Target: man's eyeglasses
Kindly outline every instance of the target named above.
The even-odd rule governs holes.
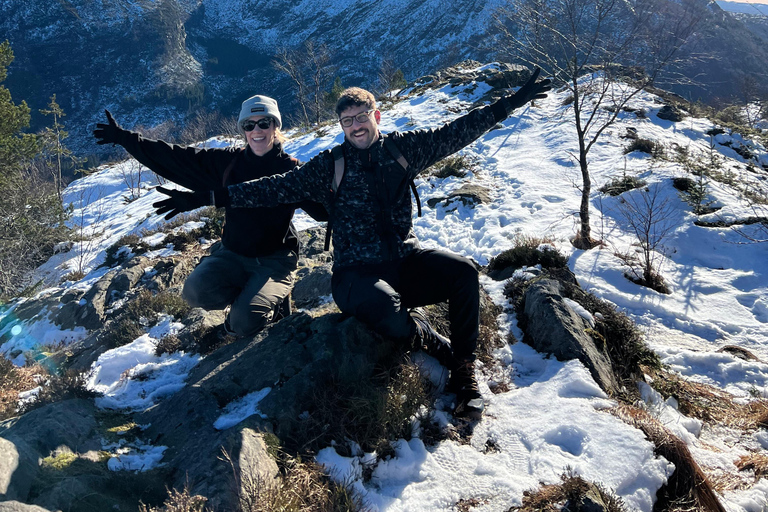
[[[244,120],[241,124],[241,128],[245,131],[250,131],[254,130],[257,125],[261,130],[266,130],[270,128],[272,124],[272,119],[267,117],[257,120],[248,119]]]
[[[360,113],[354,116],[348,116],[338,119],[343,127],[349,127],[353,125],[354,120],[358,120],[358,123],[362,124],[368,121],[372,112],[375,112],[375,108],[367,111]]]

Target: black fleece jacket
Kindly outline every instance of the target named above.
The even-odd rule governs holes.
[[[234,150],[230,148],[211,148],[203,149],[169,144],[163,141],[146,139],[134,132],[126,132],[120,144],[138,161],[162,177],[192,190],[208,190],[284,173],[299,164],[298,160],[286,154],[277,142],[273,149],[262,157],[255,155],[247,145],[245,149]],[[285,248],[298,252],[299,245],[296,231],[291,221],[295,209],[300,207],[319,220],[327,220],[327,215],[320,206],[307,200],[299,203],[282,204],[269,207],[225,208],[225,224],[222,237],[223,246],[234,252],[247,257],[265,256]]]

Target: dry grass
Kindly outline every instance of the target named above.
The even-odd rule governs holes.
[[[17,367],[10,361],[4,357],[0,356],[0,421],[18,415],[19,402],[19,393],[25,391],[32,389],[38,385],[35,377],[38,375],[46,375],[47,373],[42,367],[38,366]]]
[[[731,394],[708,385],[686,381],[679,376],[669,371],[646,368],[646,372],[653,377],[652,385],[665,399],[671,396],[677,400],[679,412],[687,416],[696,418],[708,423],[720,425],[741,430],[751,430],[766,426],[768,418],[768,399],[756,400],[744,405],[736,403]]]
[[[329,384],[313,390],[308,413],[296,421],[286,442],[292,453],[313,453],[335,441],[342,441],[336,449],[342,451],[351,439],[367,452],[375,451],[382,456],[392,453],[391,441],[400,438],[411,439],[413,418],[427,420],[424,414],[433,401],[431,385],[425,381],[416,365],[406,358],[389,368],[380,368],[374,372],[373,377],[361,375],[359,371],[345,371],[343,362],[337,374]]]
[[[741,471],[746,471],[750,470],[754,472],[755,481],[764,477],[768,477],[768,455],[761,453],[754,453],[752,454],[740,457],[735,463],[736,467]]]
[[[302,512],[306,511],[319,512],[366,512],[365,508],[360,497],[355,495],[347,486],[332,481],[322,470],[321,466],[313,462],[305,462],[296,458],[287,458],[282,461],[282,474],[275,480],[266,483],[260,478],[245,478],[238,481],[240,507],[238,512]]]
[[[613,495],[598,484],[592,484],[574,474],[571,468],[567,468],[565,473],[561,475],[561,482],[557,484],[545,485],[534,491],[525,491],[522,506],[510,508],[508,512],[560,512],[564,510],[581,510],[580,505],[591,490],[605,503],[605,512],[623,512],[625,508],[621,499]]]
[[[499,275],[505,268],[517,269],[527,266],[531,267],[539,264],[544,268],[565,268],[569,259],[554,248],[554,242],[551,238],[530,236],[531,235],[516,235],[513,241],[513,246],[490,260],[487,269],[489,275],[493,278],[507,278]]]
[[[654,453],[673,463],[676,469],[666,483],[656,492],[657,502],[653,510],[680,511],[687,510],[701,512],[726,512],[713,489],[712,484],[695,461],[686,444],[674,435],[647,412],[632,406],[620,405],[610,410],[614,415],[626,423],[642,431],[654,447]]]
[[[174,489],[168,490],[168,497],[161,507],[149,507],[141,502],[138,512],[210,512],[209,508],[205,507],[205,503],[207,502],[207,498],[199,495],[192,495],[187,486],[181,491]]]

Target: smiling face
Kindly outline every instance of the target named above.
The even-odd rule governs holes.
[[[359,149],[368,149],[378,138],[378,124],[381,118],[381,113],[377,110],[372,111],[365,105],[354,105],[342,111],[339,117],[346,139],[355,147]],[[358,114],[368,113],[368,119],[362,122],[357,118]],[[351,126],[344,126],[345,122],[345,119],[352,120]]]
[[[273,148],[275,140],[276,125],[274,121],[271,117],[261,116],[251,116],[249,119],[257,122],[263,119],[270,120],[269,128],[261,128],[256,124],[251,131],[245,131],[245,137],[247,142],[253,153],[259,156],[263,156]]]

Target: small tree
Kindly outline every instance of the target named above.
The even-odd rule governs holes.
[[[325,93],[328,89],[330,79],[335,69],[331,64],[331,55],[326,44],[317,44],[309,39],[300,50],[284,48],[279,49],[272,61],[272,65],[279,71],[287,75],[293,85],[294,95],[300,109],[301,124],[309,126],[313,123],[319,123],[326,114]]]
[[[495,17],[502,48],[512,59],[539,66],[567,89],[573,99],[571,106],[579,150],[571,156],[578,162],[581,176],[580,228],[574,243],[579,248],[591,248],[597,243],[591,236],[589,204],[592,185],[589,169],[589,152],[607,128],[614,123],[622,110],[639,92],[652,85],[663,69],[672,63],[681,47],[693,33],[704,11],[691,0],[675,3],[656,0],[638,0],[631,3],[618,0],[509,0],[507,7],[496,12]]]
[[[66,115],[61,107],[56,101],[56,94],[52,95],[47,109],[41,109],[40,112],[44,115],[49,116],[53,116],[53,122],[51,126],[47,127],[39,134],[42,142],[42,152],[44,156],[48,156],[53,162],[51,173],[59,201],[62,199],[61,192],[64,186],[62,176],[62,160],[67,161],[72,165],[78,165],[83,161],[77,158],[62,142],[69,137],[68,131],[64,130],[64,125],[60,120]]]
[[[129,158],[129,159],[121,163],[119,167],[124,184],[128,187],[128,195],[123,198],[126,204],[132,202],[140,198],[142,189],[142,175],[145,169],[143,165],[133,158]]]
[[[44,180],[33,163],[39,149],[37,136],[23,132],[29,127],[30,111],[25,102],[15,105],[7,88],[0,86],[0,294],[4,296],[12,295],[28,283],[31,271],[51,255],[55,244],[63,240],[67,232],[62,223],[63,215],[61,203],[49,183]],[[9,42],[0,43],[0,84],[7,77],[7,68],[14,59]]]
[[[387,94],[391,94],[391,91],[398,89],[402,89],[407,86],[407,82],[401,69],[396,66],[394,60],[388,58],[383,59],[378,72],[378,84],[377,91],[379,96],[383,96]]]
[[[636,189],[622,194],[618,209],[619,214],[625,225],[638,241],[640,249],[640,258],[639,263],[633,258],[629,257],[625,259],[630,268],[630,272],[627,276],[633,281],[644,286],[652,288],[663,293],[669,293],[660,272],[660,263],[664,250],[664,243],[674,229],[674,209],[668,197],[662,195],[660,185],[656,184],[643,189]]]

